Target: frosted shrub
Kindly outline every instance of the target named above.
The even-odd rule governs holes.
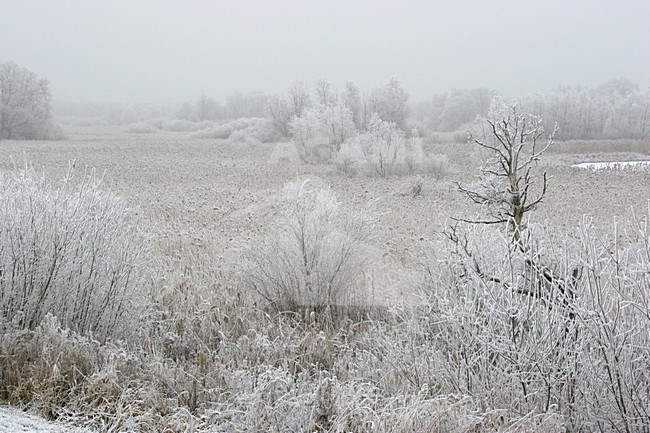
[[[437,178],[441,178],[452,174],[454,170],[448,156],[443,154],[433,154],[425,157],[416,167],[415,173],[426,174],[430,174]]]
[[[253,142],[256,140],[263,143],[277,142],[280,138],[275,130],[272,122],[270,119],[260,118],[252,118],[252,123],[243,130],[250,138]]]
[[[334,160],[335,167],[341,171],[345,172],[362,174],[367,173],[366,166],[364,159],[364,155],[361,148],[358,144],[358,136],[357,138],[344,142]]]
[[[92,173],[75,180],[72,167],[58,185],[52,184],[43,176],[38,177],[32,168],[25,168],[0,176],[0,187],[3,192],[0,201],[0,321],[12,320],[22,328],[34,329],[48,313],[55,315],[65,325],[80,333],[91,333],[100,338],[123,334],[137,318],[141,304],[137,286],[144,269],[145,242],[133,224],[133,215],[116,196],[102,190],[100,180]]]
[[[557,417],[568,431],[649,431],[650,420],[647,403],[650,398],[649,366],[640,360],[650,358],[650,320],[647,297],[649,280],[642,274],[650,268],[647,217],[639,220],[622,235],[617,234],[610,240],[596,234],[587,221],[579,231],[579,241],[567,240],[559,249],[539,227],[531,226],[522,234],[536,240],[525,252],[512,243],[507,232],[495,232],[488,226],[476,227],[468,234],[450,233],[456,240],[456,249],[446,254],[446,264],[435,271],[423,273],[431,276],[426,301],[429,319],[412,321],[410,335],[431,337],[435,343],[414,353],[408,351],[402,355],[406,372],[413,372],[413,379],[428,378],[443,393],[470,395],[482,404],[485,411],[498,411],[513,422],[523,414]]]
[[[300,158],[303,162],[312,163],[319,163],[326,162],[332,157],[332,150],[329,145],[329,141],[323,130],[317,110],[308,109],[300,116],[293,118],[289,125],[290,132]]]
[[[419,137],[417,130],[413,130],[411,139],[406,140],[404,151],[401,155],[401,157],[396,163],[395,173],[401,175],[411,175],[415,174],[426,175],[432,175],[438,178],[444,177],[452,172],[451,165],[447,156],[442,154],[427,155],[423,147],[422,138]]]
[[[370,176],[380,176],[386,178],[397,175],[430,174],[440,177],[450,172],[448,159],[441,155],[427,157],[422,145],[422,141],[416,134],[411,138],[407,139],[403,131],[394,123],[381,120],[378,115],[373,115],[368,126],[368,130],[364,133],[345,141],[341,146],[336,158],[336,166],[342,170]]]
[[[356,129],[353,118],[353,114],[349,107],[341,104],[327,104],[311,109],[307,109],[299,116],[293,118],[289,125],[289,129],[301,159],[308,163],[315,163],[330,162],[346,140],[356,135]]]
[[[221,125],[203,129],[192,134],[192,138],[215,139],[230,139],[235,142],[241,142],[238,137],[244,134],[252,139],[263,143],[277,141],[277,135],[274,130],[272,122],[268,119],[258,118],[240,118]]]
[[[277,311],[305,311],[322,311],[328,308],[347,307],[364,302],[363,289],[363,271],[371,256],[368,242],[371,238],[374,221],[373,212],[358,213],[344,208],[329,188],[318,188],[311,182],[289,183],[282,192],[280,214],[264,238],[246,248],[242,276],[245,285],[256,292]]]
[[[232,133],[228,139],[229,142],[234,143],[247,144],[253,146],[261,144],[260,140],[259,140],[253,136],[249,135],[246,131],[242,130],[237,130]]]
[[[194,131],[201,128],[203,123],[210,123],[208,122],[193,122],[188,120],[178,119],[163,119],[160,123],[160,129],[167,131],[183,132]]]
[[[229,124],[225,124],[206,129],[196,132],[191,135],[194,138],[201,138],[223,139],[227,139],[232,133],[236,129]]]
[[[585,423],[593,430],[627,431],[650,432],[650,412],[647,405],[650,400],[650,366],[645,360],[650,359],[650,319],[648,297],[650,290],[650,280],[648,276],[650,269],[650,213],[641,218],[637,218],[620,232],[616,229],[610,238],[597,235],[587,219],[580,229],[581,276],[576,297],[576,315],[579,319],[580,331],[579,337],[583,348],[578,354],[578,363],[586,367],[576,374],[575,385],[577,389],[576,406],[580,412],[584,411]]]
[[[351,138],[357,135],[357,131],[354,121],[354,116],[351,110],[347,105],[340,104],[329,104],[320,107],[320,114],[321,124],[323,131],[327,137],[332,148],[335,152],[339,150],[342,143]]]
[[[146,121],[140,121],[142,122],[132,123],[124,127],[124,132],[131,133],[145,134],[157,132],[158,128],[152,122]]]
[[[406,140],[404,132],[398,128],[395,123],[381,120],[378,115],[374,114],[370,121],[366,132],[343,144],[341,151],[344,158],[359,158],[353,161],[356,170],[384,177],[389,177],[394,174],[399,161],[403,160],[406,146]]]

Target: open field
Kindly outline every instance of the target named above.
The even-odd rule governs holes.
[[[387,179],[359,177],[339,172],[332,166],[302,164],[289,143],[250,145],[210,139],[189,139],[187,133],[127,134],[108,129],[100,132],[82,129],[66,141],[37,142],[3,141],[0,147],[0,168],[7,169],[30,161],[37,171],[44,170],[52,180],[62,177],[72,160],[80,174],[87,167],[104,174],[104,185],[123,198],[141,215],[143,225],[154,238],[159,254],[177,260],[180,269],[188,266],[216,274],[234,263],[230,254],[239,245],[263,233],[276,212],[277,197],[284,184],[295,180],[319,179],[332,187],[339,200],[352,207],[361,208],[372,202],[381,215],[376,246],[382,257],[374,272],[374,285],[379,291],[376,301],[391,303],[407,294],[387,277],[400,268],[410,266],[424,250],[440,248],[446,241],[442,233],[453,217],[473,218],[481,214],[456,188],[455,182],[470,183],[478,171],[482,156],[472,146],[460,144],[430,144],[428,151],[449,156],[451,174],[441,177],[404,176]],[[650,197],[650,170],[593,172],[570,167],[581,162],[644,160],[650,153],[650,143],[630,141],[559,143],[542,158],[540,167],[548,171],[550,177],[548,197],[537,211],[530,214],[532,222],[547,223],[569,235],[587,214],[597,228],[609,231],[615,221],[625,221],[633,210],[639,215],[647,210]],[[413,198],[412,189],[417,182],[422,182],[422,194]]]
[[[650,195],[650,170],[586,170],[571,166],[583,162],[648,160],[650,142],[560,143],[543,156],[535,172],[548,171],[549,187],[545,201],[530,216],[531,222],[548,225],[533,260],[547,260],[560,277],[552,279],[548,297],[510,290],[509,280],[526,287],[527,281],[517,280],[517,257],[494,232],[477,231],[475,255],[500,279],[485,280],[479,270],[470,276],[443,233],[454,217],[475,218],[482,214],[455,186],[472,182],[485,155],[464,144],[425,143],[426,152],[449,158],[445,176],[361,177],[340,172],[332,165],[304,165],[290,143],[248,145],[213,139],[189,139],[187,133],[128,134],[109,130],[78,130],[66,141],[0,141],[0,171],[29,163],[57,183],[73,160],[79,177],[86,169],[104,173],[103,183],[137,212],[138,224],[151,240],[153,253],[139,296],[152,301],[135,330],[125,341],[100,341],[74,334],[48,315],[35,330],[19,330],[7,322],[0,340],[0,398],[52,418],[101,431],[191,432],[288,431],[374,432],[439,431],[613,431],[642,426],[648,416],[647,358],[650,351],[647,308],[647,220]],[[248,247],[258,245],[279,213],[280,193],[287,182],[309,180],[319,186],[328,185],[344,205],[360,210],[371,204],[379,216],[372,244],[373,260],[365,275],[367,305],[381,307],[363,319],[321,320],[309,314],[274,315],[257,307],[255,294],[242,291],[241,268]],[[0,425],[37,425],[34,420],[20,421],[0,413]],[[569,286],[580,293],[568,298],[556,294]],[[582,273],[566,283],[576,262]],[[557,299],[565,299],[569,308],[555,308]],[[612,240],[614,222],[624,228]],[[590,227],[578,228],[588,214]]]

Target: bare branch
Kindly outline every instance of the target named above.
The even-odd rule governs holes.
[[[531,170],[531,164],[537,161],[544,151],[553,144],[553,132],[542,148],[538,148],[538,140],[545,135],[541,117],[519,113],[515,104],[508,106],[499,105],[498,101],[493,107],[491,117],[485,120],[490,132],[481,139],[470,136],[473,143],[492,152],[494,160],[485,164],[481,170],[484,177],[476,186],[466,186],[456,183],[458,189],[476,204],[485,205],[488,213],[494,218],[472,221],[476,223],[491,224],[510,222],[512,230],[521,234],[525,213],[535,208],[542,200],[546,192],[547,184],[546,173],[543,177],[542,190],[536,198],[531,201],[531,190],[534,180]],[[489,179],[507,179],[506,183],[493,181]],[[519,235],[515,234],[515,239],[519,239]]]

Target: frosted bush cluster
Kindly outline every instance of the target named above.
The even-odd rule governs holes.
[[[521,251],[510,239],[509,235],[484,227],[475,227],[465,237],[473,242],[456,244],[459,248],[446,254],[445,265],[424,274],[437,277],[423,279],[423,297],[428,313],[426,321],[414,321],[410,333],[419,343],[411,361],[404,369],[414,380],[434,383],[442,390],[471,396],[489,408],[506,409],[512,413],[558,416],[567,431],[647,431],[649,386],[646,367],[638,368],[634,361],[650,357],[650,320],[647,314],[648,281],[636,271],[649,265],[650,253],[647,242],[648,221],[646,215],[626,229],[627,236],[618,240],[598,237],[586,219],[578,232],[579,240],[567,242],[558,250],[546,236],[542,227],[531,226],[524,236],[537,240],[528,251]],[[429,345],[418,338],[431,338],[436,342]]]
[[[386,178],[397,175],[423,174],[446,175],[449,171],[449,161],[443,156],[427,155],[422,146],[422,142],[417,135],[407,139],[405,134],[395,123],[383,120],[375,113],[370,119],[365,132],[357,132],[354,125],[352,110],[339,104],[304,110],[302,115],[294,118],[290,124],[290,130],[299,155],[303,161],[311,163],[333,162],[340,170],[370,176],[378,176]]]
[[[310,180],[303,183],[291,183],[284,188],[280,203],[280,214],[269,229],[268,235],[245,249],[242,277],[246,286],[256,292],[277,311],[314,311],[321,312],[328,308],[349,307],[365,303],[363,272],[371,257],[369,242],[373,238],[374,215],[369,211],[361,213],[344,208],[329,188],[317,188]]]
[[[299,116],[294,117],[288,126],[302,160],[310,163],[325,162],[330,161],[337,153],[344,142],[356,134],[352,111],[346,106],[341,104],[322,105],[314,109],[307,109]]]
[[[226,139],[232,142],[239,143],[244,142],[253,144],[262,142],[264,143],[276,140],[277,136],[273,128],[272,122],[268,119],[258,118],[240,118],[218,126],[211,127],[195,132],[191,137],[200,138],[207,138]]]
[[[0,321],[12,321],[22,328],[34,329],[48,313],[56,315],[63,324],[82,334],[92,334],[99,338],[122,334],[129,331],[129,327],[136,319],[142,305],[137,285],[143,273],[143,262],[146,248],[142,237],[132,223],[133,215],[117,197],[101,189],[101,179],[91,172],[77,179],[72,167],[59,184],[52,184],[43,176],[38,176],[31,167],[0,175],[0,187],[3,192],[0,200]]]
[[[450,173],[450,163],[445,155],[427,155],[423,148],[421,139],[414,133],[411,138],[407,138],[404,132],[398,128],[396,124],[382,120],[376,115],[371,118],[368,126],[368,130],[343,143],[335,160],[336,165],[342,170],[372,176],[380,176],[386,178],[397,175],[431,174],[440,177]]]

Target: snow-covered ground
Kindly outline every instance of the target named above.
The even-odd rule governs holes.
[[[0,433],[90,433],[90,430],[63,426],[33,415],[28,414],[17,408],[4,406],[0,406]]]
[[[619,170],[624,169],[646,169],[650,168],[650,161],[623,161],[619,162],[588,162],[572,165],[578,168],[594,170],[613,169]]]

